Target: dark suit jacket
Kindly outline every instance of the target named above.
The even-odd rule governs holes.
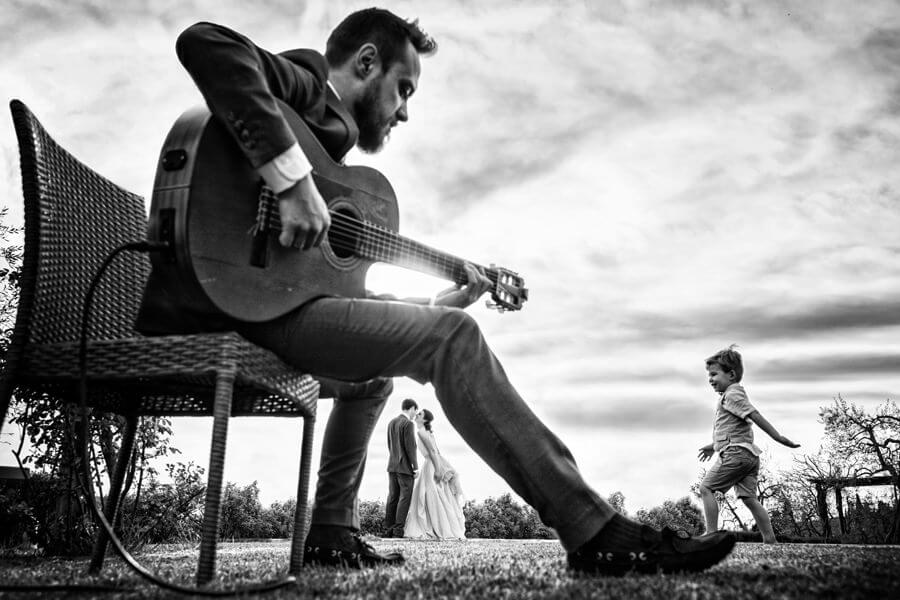
[[[391,420],[388,426],[388,443],[389,453],[388,472],[402,473],[412,476],[418,468],[417,463],[415,435],[415,428],[413,424],[405,415],[401,414]]]
[[[304,120],[334,160],[340,162],[357,141],[358,131],[355,121],[328,85],[328,67],[324,56],[313,50],[297,49],[275,54],[262,49],[242,35],[223,26],[202,22],[187,28],[176,41],[177,56],[197,85],[213,115],[221,121],[254,168],[258,168],[282,153],[297,141],[274,99],[279,99],[291,106]],[[152,272],[146,288],[137,324],[137,329],[147,334],[186,333],[234,329],[235,325],[222,314],[196,314],[178,305],[177,291],[164,290]]]
[[[297,49],[275,54],[260,48],[244,36],[225,27],[209,23],[197,23],[183,32],[175,43],[178,57],[195,82],[214,115],[222,120],[253,166],[258,167],[285,151],[296,141],[273,98],[278,98],[292,107],[307,123],[334,159],[339,163],[356,142],[358,130],[352,117],[327,85],[328,67],[325,58],[317,51]]]

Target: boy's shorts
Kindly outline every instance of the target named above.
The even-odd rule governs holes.
[[[725,492],[733,486],[738,498],[757,497],[757,488],[760,460],[749,449],[739,446],[728,446],[720,452],[719,458],[705,476],[701,485],[714,491]]]

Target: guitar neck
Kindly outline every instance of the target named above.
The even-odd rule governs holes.
[[[498,270],[492,267],[485,267],[460,258],[399,235],[392,231],[369,222],[360,220],[341,212],[331,211],[332,224],[328,234],[328,240],[333,249],[341,254],[351,254],[367,259],[386,263],[438,277],[461,285],[466,283],[468,279],[463,265],[468,262],[477,268],[483,269],[487,277],[496,284],[498,280]],[[275,231],[280,230],[280,215],[273,205],[266,209],[265,221]]]
[[[355,251],[359,256],[442,278],[461,285],[468,281],[464,266],[467,261],[413,240],[401,236],[391,231],[369,223],[362,223],[361,234],[357,239]],[[492,281],[496,280],[494,269],[471,263],[477,268],[482,268]]]

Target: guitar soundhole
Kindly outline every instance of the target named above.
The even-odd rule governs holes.
[[[340,259],[348,259],[357,255],[361,223],[358,216],[346,208],[340,208],[332,211],[332,223],[328,233],[329,244],[336,257]]]

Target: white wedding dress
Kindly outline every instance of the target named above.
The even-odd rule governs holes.
[[[465,520],[462,508],[465,501],[460,487],[458,475],[446,459],[440,455],[432,432],[421,429],[418,433],[420,453],[424,456],[418,477],[415,480],[410,507],[404,530],[405,537],[419,539],[465,539]]]

